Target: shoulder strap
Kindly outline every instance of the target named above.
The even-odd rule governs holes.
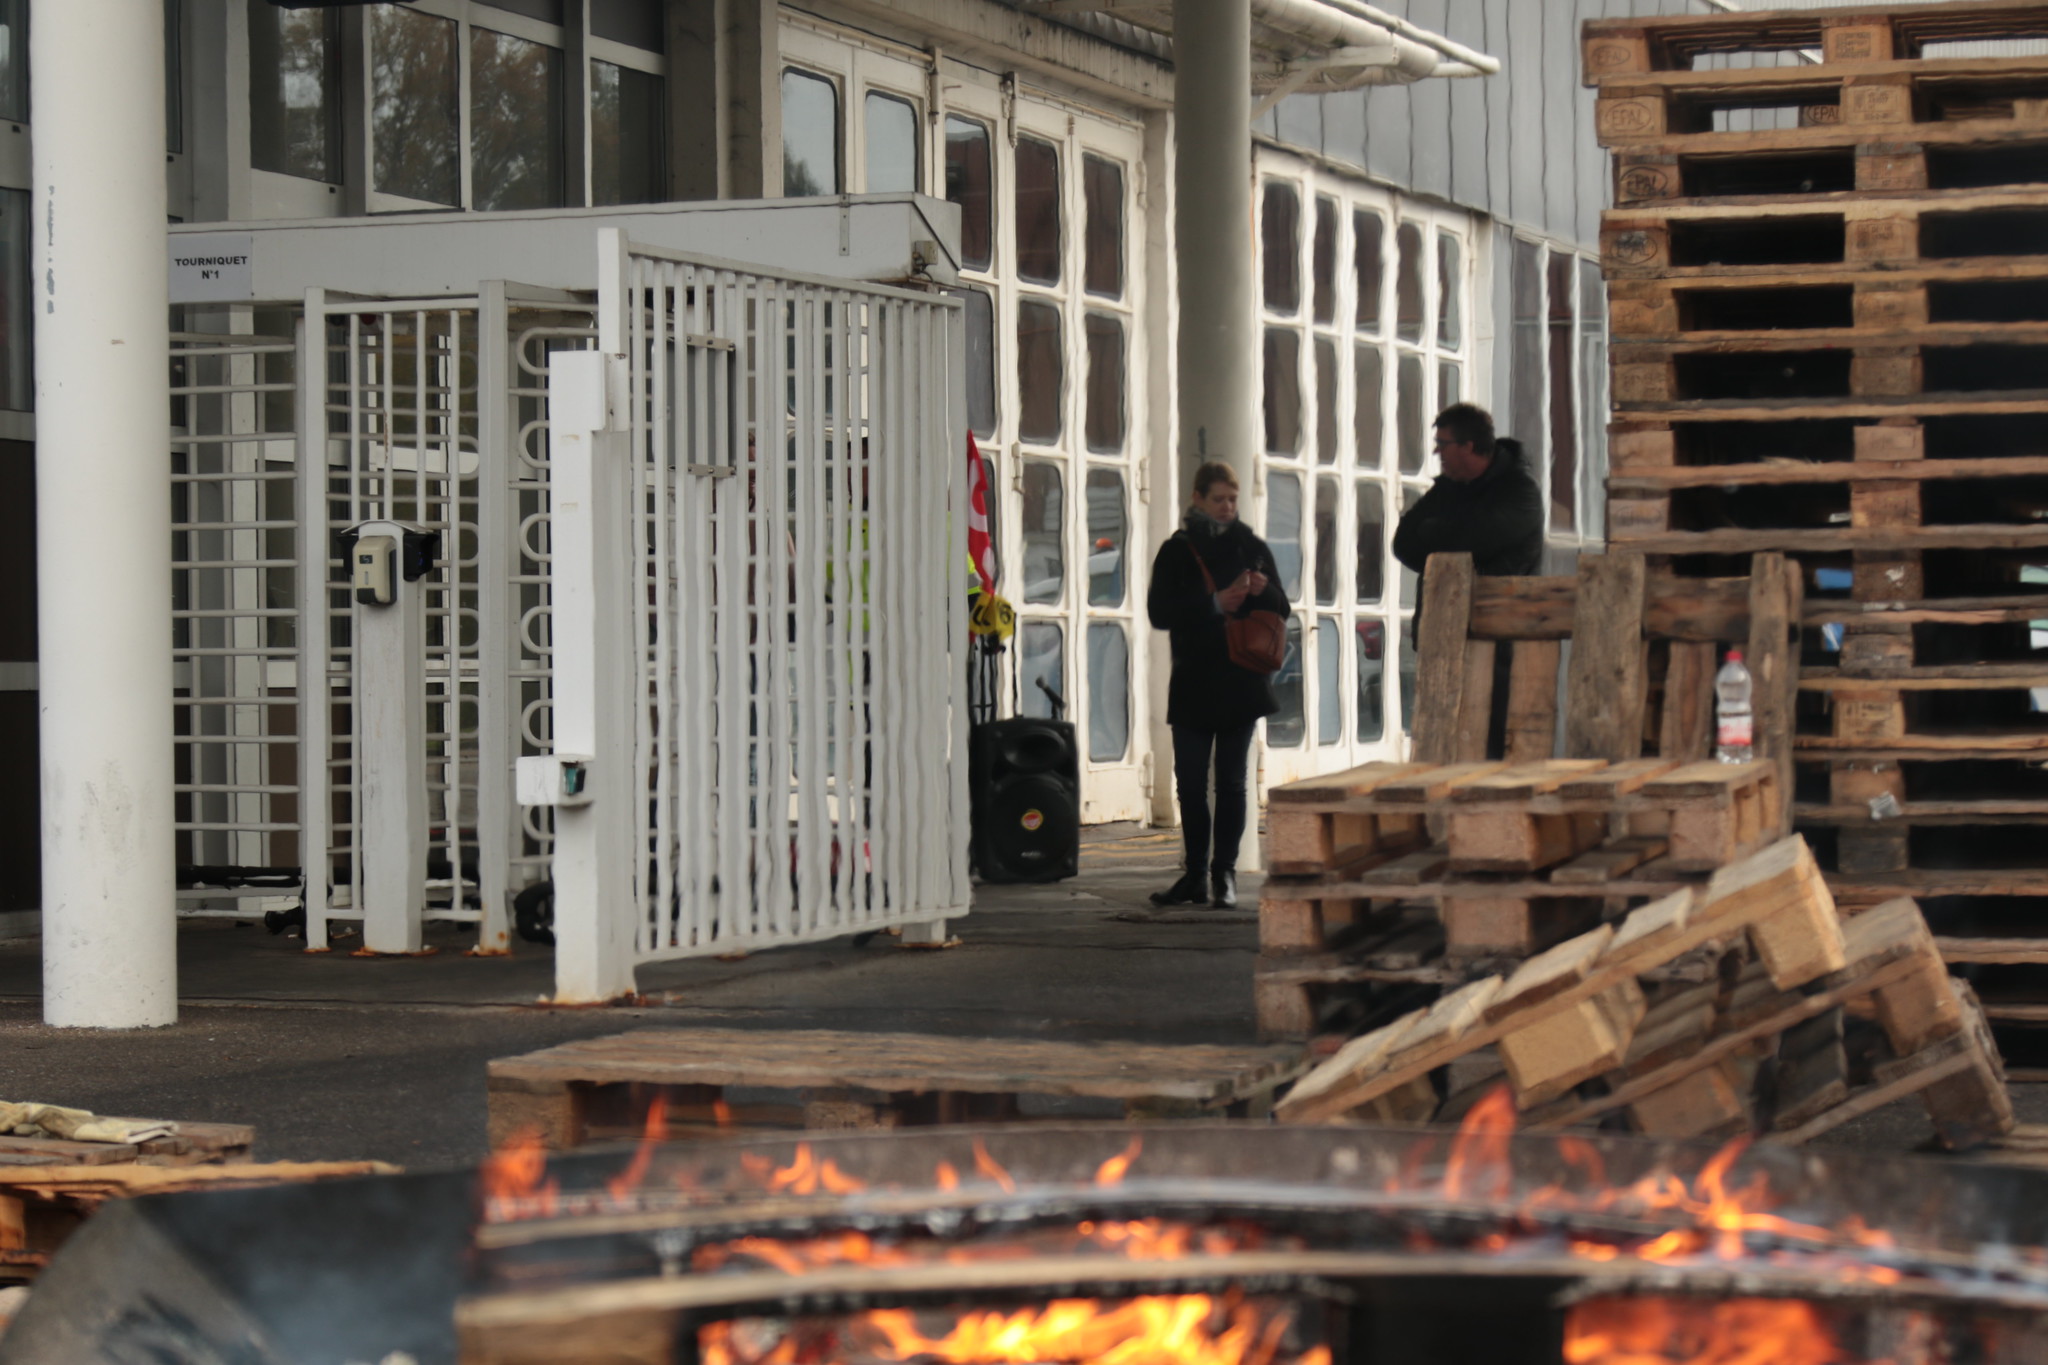
[[[1217,591],[1213,578],[1206,564],[1196,548],[1192,539],[1183,540],[1197,564],[1209,593],[1214,596]]]

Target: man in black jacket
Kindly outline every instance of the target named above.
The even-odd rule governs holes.
[[[1235,867],[1248,816],[1248,755],[1257,721],[1279,709],[1269,674],[1241,667],[1231,659],[1224,621],[1260,609],[1285,618],[1291,613],[1269,546],[1237,518],[1238,483],[1230,465],[1211,461],[1196,470],[1193,499],[1183,518],[1183,527],[1160,548],[1149,579],[1148,614],[1153,627],[1169,631],[1172,660],[1167,721],[1173,733],[1176,789],[1183,823],[1184,872],[1173,886],[1150,897],[1159,905],[1195,904],[1206,898],[1218,909],[1236,905]],[[1217,805],[1212,826],[1207,787],[1213,759]]]
[[[1539,571],[1543,545],[1543,497],[1522,461],[1519,442],[1496,436],[1491,415],[1473,404],[1459,403],[1444,410],[1435,421],[1435,444],[1443,471],[1428,492],[1402,516],[1393,540],[1394,557],[1410,570],[1421,574],[1431,553],[1464,552],[1473,554],[1476,572],[1483,575],[1529,575]]]

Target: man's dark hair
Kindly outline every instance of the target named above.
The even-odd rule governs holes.
[[[1432,426],[1447,432],[1454,441],[1471,444],[1475,454],[1490,455],[1494,452],[1496,443],[1494,421],[1489,413],[1473,404],[1459,403],[1446,408],[1436,418]]]
[[[1234,488],[1239,488],[1237,476],[1229,464],[1219,461],[1210,461],[1201,465],[1194,474],[1193,485],[1196,497],[1205,497],[1217,483],[1225,483]]]

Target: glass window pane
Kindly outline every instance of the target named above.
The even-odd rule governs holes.
[[[1423,358],[1415,353],[1402,353],[1397,368],[1397,427],[1399,468],[1402,473],[1420,473],[1430,449],[1427,437],[1427,422],[1432,415],[1426,411]]]
[[[1283,592],[1291,602],[1300,597],[1302,568],[1302,491],[1300,478],[1292,473],[1274,472],[1267,475],[1266,539],[1272,552]]]
[[[1337,304],[1336,273],[1338,209],[1335,199],[1319,196],[1316,202],[1316,222],[1312,248],[1312,273],[1314,293],[1313,316],[1317,323],[1326,324],[1335,322]]]
[[[1291,314],[1299,308],[1301,289],[1299,260],[1300,238],[1300,212],[1298,195],[1294,187],[1284,182],[1268,181],[1264,188],[1261,216],[1261,255],[1264,304],[1270,310]]]
[[[1396,314],[1397,336],[1401,341],[1418,342],[1422,340],[1426,304],[1424,282],[1423,237],[1420,225],[1411,221],[1403,221],[1397,232],[1398,269],[1396,283]]]
[[[1356,623],[1357,652],[1356,735],[1360,742],[1380,741],[1385,735],[1385,698],[1384,659],[1387,624],[1380,619],[1364,618]]]
[[[1301,399],[1299,369],[1300,338],[1296,332],[1282,328],[1267,328],[1264,339],[1264,413],[1266,450],[1272,454],[1291,455],[1298,451],[1301,437]]]
[[[1438,344],[1447,349],[1458,349],[1462,344],[1462,289],[1463,281],[1461,242],[1450,233],[1440,232],[1438,236]]]
[[[1340,486],[1337,478],[1325,476],[1317,479],[1314,521],[1315,551],[1315,597],[1318,604],[1331,605],[1337,601],[1339,589],[1340,542],[1339,538]]]
[[[29,121],[28,22],[28,0],[0,0],[0,119],[24,123]]]
[[[547,23],[562,24],[562,0],[476,0],[481,5],[524,15]]]
[[[1124,174],[1121,164],[1091,154],[1084,157],[1083,170],[1084,194],[1086,209],[1084,286],[1089,293],[1120,298],[1123,292],[1124,248]]]
[[[664,52],[665,41],[662,0],[587,0],[590,32],[595,37],[611,40],[652,52]]]
[[[1088,470],[1086,486],[1089,596],[1090,606],[1122,606],[1126,591],[1126,564],[1128,532],[1124,476],[1120,470],[1097,467]]]
[[[961,239],[962,263],[969,268],[985,270],[992,264],[993,242],[992,146],[986,125],[950,114],[946,120],[946,198],[962,207]]]
[[[998,415],[995,369],[994,309],[991,296],[981,289],[956,288],[945,292],[963,301],[966,363],[966,394],[970,427],[978,437],[986,440],[994,437]]]
[[[1585,416],[1583,439],[1586,488],[1593,494],[1587,498],[1585,534],[1590,538],[1605,537],[1604,500],[1597,492],[1605,487],[1608,471],[1607,433],[1605,423],[1607,412],[1607,351],[1605,305],[1605,287],[1598,264],[1592,260],[1580,259],[1581,411]]]
[[[1018,362],[1020,409],[1017,429],[1020,439],[1042,444],[1057,443],[1063,431],[1063,350],[1060,312],[1056,305],[1026,298],[1018,303]]]
[[[184,150],[183,127],[184,105],[184,47],[183,0],[163,0],[166,151],[172,154],[182,154]]]
[[[1339,435],[1339,407],[1338,354],[1336,341],[1330,338],[1318,336],[1314,342],[1316,382],[1317,430],[1317,458],[1320,463],[1333,464],[1338,457]]]
[[[1362,329],[1377,331],[1381,325],[1383,305],[1382,297],[1384,281],[1384,220],[1379,214],[1365,210],[1355,210],[1353,214],[1354,264],[1356,283],[1355,324]]]
[[[1355,517],[1355,582],[1356,600],[1361,604],[1377,603],[1383,597],[1386,555],[1386,525],[1384,488],[1377,480],[1359,480],[1355,487],[1357,503]]]
[[[1060,467],[1041,461],[1028,461],[1024,464],[1021,515],[1023,548],[1024,602],[1035,604],[1057,603],[1064,593],[1064,530],[1063,485]]]
[[[1538,243],[1516,240],[1513,245],[1510,282],[1512,316],[1510,346],[1510,406],[1507,433],[1521,439],[1531,474],[1541,482],[1546,462],[1546,448],[1544,415],[1545,367],[1542,306],[1543,272],[1543,249]]]
[[[31,192],[23,190],[0,190],[0,408],[12,411],[28,411],[34,408],[31,283]]]
[[[916,109],[909,100],[871,90],[865,97],[865,131],[866,191],[870,193],[913,192],[920,188]]]
[[[1059,154],[1052,144],[1028,137],[1019,139],[1014,156],[1017,227],[1017,267],[1020,278],[1040,284],[1057,284],[1061,277],[1062,231]]]
[[[1354,432],[1355,458],[1360,468],[1378,468],[1384,460],[1384,361],[1380,346],[1365,343],[1354,349]]]
[[[1019,708],[1022,716],[1045,719],[1055,718],[1054,696],[1065,699],[1063,630],[1058,624],[1034,621],[1024,623],[1020,629]]]
[[[563,55],[560,50],[482,28],[471,27],[472,201],[480,210],[510,210],[559,207],[564,204],[564,180]]]
[[[340,178],[340,16],[338,11],[287,11],[262,0],[248,0],[251,165],[257,169],[337,184]],[[12,30],[0,20],[0,105],[5,103],[7,73],[13,68],[6,51]]]
[[[1128,641],[1122,624],[1115,622],[1092,622],[1087,630],[1089,684],[1088,753],[1092,762],[1116,762],[1126,755],[1130,726]]]
[[[1413,608],[1417,603],[1419,576],[1404,566],[1400,570],[1399,601],[1402,608]],[[1419,485],[1403,485],[1401,496],[1401,512],[1404,516],[1421,497],[1424,491]]]
[[[591,152],[592,203],[598,205],[659,202],[668,198],[666,183],[666,127],[663,78],[602,61],[592,61]]]
[[[1317,743],[1324,746],[1338,743],[1343,737],[1341,678],[1341,635],[1337,618],[1325,616],[1318,618],[1315,638],[1317,686]]]
[[[782,79],[783,196],[792,198],[839,194],[840,190],[839,159],[840,133],[839,94],[835,83],[823,77],[791,68],[784,71]]]
[[[1118,318],[1091,312],[1083,319],[1088,361],[1086,401],[1086,442],[1090,452],[1113,453],[1123,450],[1126,431],[1125,405],[1126,375],[1123,322]]]
[[[1279,709],[1266,718],[1266,739],[1269,747],[1294,748],[1303,745],[1306,733],[1302,651],[1302,631],[1300,617],[1292,617],[1287,621],[1285,635],[1286,648],[1282,666],[1273,676],[1272,683]]]
[[[1573,307],[1576,290],[1574,256],[1552,252],[1548,264],[1548,301],[1549,441],[1551,506],[1550,529],[1568,532],[1576,527],[1578,452],[1574,359],[1575,346]]]
[[[1437,398],[1434,406],[1438,412],[1460,400],[1462,396],[1462,378],[1461,367],[1457,362],[1441,361],[1437,366],[1438,382]]]
[[[461,204],[461,179],[458,33],[456,22],[387,5],[369,10],[375,188],[386,193],[443,205]]]

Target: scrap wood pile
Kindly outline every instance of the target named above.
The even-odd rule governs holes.
[[[1684,574],[1725,572],[1726,555],[1776,550],[1796,560],[1811,593],[1795,752],[1802,781],[1795,812],[1842,903],[1868,907],[1902,894],[1925,901],[1947,961],[1969,965],[1989,1016],[2013,1044],[2048,1017],[2048,772],[2042,689],[2048,687],[2048,397],[2048,195],[2039,157],[2048,128],[2048,60],[2035,41],[2048,31],[2048,8],[2004,0],[1602,19],[1584,25],[1584,80],[1597,91],[1596,130],[1614,156],[1615,202],[1600,230],[1612,332],[1610,542]]]
[[[1506,973],[1482,976],[1348,1043],[1288,1092],[1276,1110],[1282,1122],[1311,1123],[1347,1119],[1403,1123],[1453,1119],[1505,1079],[1525,1127],[1544,1129],[1621,1123],[1649,1136],[1696,1137],[1762,1129],[1783,1142],[1799,1143],[1901,1097],[1919,1094],[1944,1145],[1975,1147],[2013,1129],[2013,1114],[1996,1051],[1970,989],[1949,976],[1915,903],[1898,899],[1842,921],[1804,840],[1794,835],[1717,871],[1703,888],[1682,887],[1610,923],[1558,943]],[[1659,980],[1659,968],[1703,952],[1715,965],[1704,981]],[[1444,1067],[1458,1088],[1441,1094],[1433,1077]]]
[[[396,1168],[379,1162],[257,1163],[249,1160],[255,1131],[247,1125],[113,1118],[59,1106],[0,1101],[0,1283],[31,1280],[70,1233],[94,1210],[110,1199],[201,1189],[218,1189],[395,1172]]]

